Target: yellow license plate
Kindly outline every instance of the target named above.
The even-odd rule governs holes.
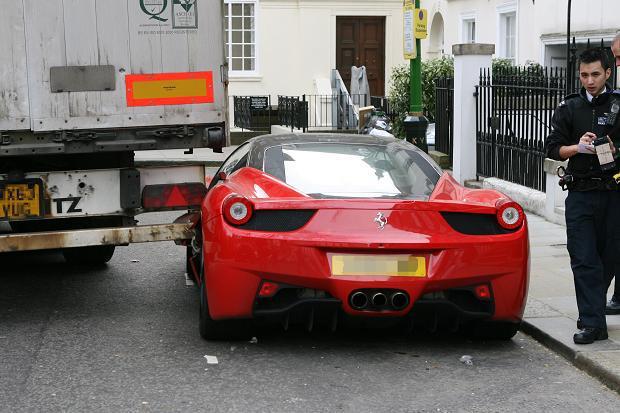
[[[20,219],[41,216],[41,187],[40,183],[0,183],[0,219]]]
[[[331,255],[331,271],[333,276],[392,276],[415,277],[426,277],[426,259],[422,256],[404,255],[374,255],[348,254],[346,255]]]

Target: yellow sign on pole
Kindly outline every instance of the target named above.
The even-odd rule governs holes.
[[[416,39],[427,39],[427,27],[428,13],[426,9],[415,9],[415,20],[414,24],[415,36]]]
[[[405,2],[403,9],[403,19],[404,41],[403,45],[404,47],[404,59],[412,60],[416,58],[417,54],[416,52],[415,29],[415,6],[409,2]]]

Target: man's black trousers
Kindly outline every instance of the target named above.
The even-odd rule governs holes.
[[[589,327],[606,328],[605,310],[607,289],[615,272],[620,270],[620,211],[620,191],[596,191],[569,191],[565,206],[565,213],[567,229],[567,246],[570,256],[575,285],[576,295],[579,314],[583,326]]]

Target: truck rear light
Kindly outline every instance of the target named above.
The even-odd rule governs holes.
[[[250,201],[246,198],[239,195],[231,195],[223,202],[223,214],[227,222],[232,225],[242,225],[246,223],[251,219],[253,212],[253,207]]]
[[[514,201],[510,201],[506,199],[502,199],[496,202],[497,212],[496,214],[498,222],[500,226],[506,229],[515,229],[521,226],[523,222],[525,217],[524,212],[521,206]]]
[[[190,207],[199,207],[206,193],[206,188],[204,184],[199,182],[193,183],[182,183],[172,184],[150,185],[145,186],[142,192],[142,205],[144,209],[184,209]]]

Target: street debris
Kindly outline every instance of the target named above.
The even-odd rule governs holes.
[[[218,364],[218,358],[215,356],[206,355],[203,357],[207,360],[207,364]]]
[[[257,337],[252,337],[250,341],[248,342],[251,344],[257,344],[258,342],[258,341]]]
[[[139,263],[140,261],[141,260],[133,259],[130,261],[133,263]]]
[[[464,355],[460,358],[460,362],[464,363],[466,365],[470,366],[474,365],[472,356],[468,355]]]
[[[188,287],[192,287],[196,285],[195,281],[191,278],[187,272],[185,274],[184,272],[185,284]]]
[[[236,346],[231,346],[230,349],[231,353],[232,352],[236,350]]]

